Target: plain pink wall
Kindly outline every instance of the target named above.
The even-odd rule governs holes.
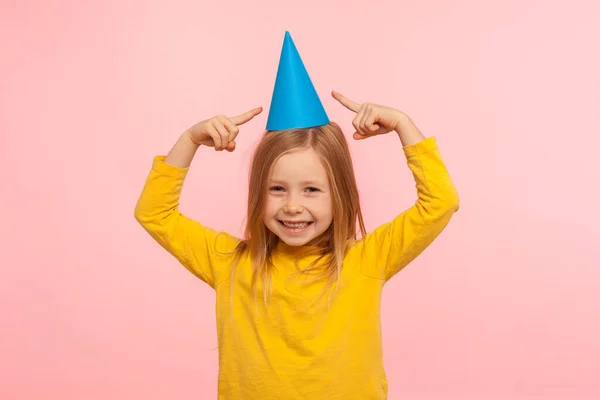
[[[596,1],[404,1],[370,2],[194,1],[1,1],[0,5],[0,111],[2,194],[0,305],[0,399],[211,399],[216,395],[217,359],[213,293],[150,239],[133,218],[133,209],[154,155],[167,152],[182,130],[198,121],[221,113],[232,115],[263,105],[266,112],[242,128],[235,154],[200,151],[189,175],[181,209],[214,228],[240,234],[245,207],[247,169],[250,152],[265,125],[284,31],[290,30],[331,118],[341,124],[350,138],[352,115],[328,96],[332,88],[356,100],[387,104],[408,112],[428,137],[435,134],[461,197],[461,210],[435,243],[386,287],[384,308],[385,352],[391,399],[600,399],[600,155],[600,92],[598,40],[600,36],[600,7]],[[390,136],[351,143],[369,230],[391,218],[413,203],[416,191],[397,138]]]

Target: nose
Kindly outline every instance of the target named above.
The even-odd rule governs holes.
[[[290,202],[289,202],[284,205],[283,210],[285,213],[292,214],[296,214],[301,213],[305,210],[304,209],[301,205]]]

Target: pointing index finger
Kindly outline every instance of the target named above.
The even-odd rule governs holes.
[[[263,109],[261,108],[263,107],[259,107],[244,113],[231,118],[231,121],[236,125],[241,125],[249,121],[257,115],[261,113]]]
[[[360,109],[361,105],[332,90],[332,96],[337,100],[344,106],[350,110],[354,112],[358,112]]]

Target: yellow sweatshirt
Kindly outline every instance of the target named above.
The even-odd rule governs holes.
[[[219,355],[218,399],[231,400],[309,399],[340,400],[378,400],[387,398],[388,385],[384,369],[380,320],[380,303],[383,284],[421,253],[443,230],[458,207],[458,195],[438,151],[435,138],[430,138],[403,148],[416,183],[418,199],[413,206],[355,243],[345,258],[337,292],[326,305],[308,307],[309,302],[324,288],[318,284],[307,284],[290,276],[297,268],[295,262],[299,249],[280,244],[273,252],[273,262],[276,267],[272,277],[272,293],[266,308],[259,293],[258,303],[251,288],[251,260],[243,256],[231,283],[232,250],[240,240],[230,234],[213,230],[183,215],[179,210],[179,199],[187,170],[166,164],[163,156],[156,156],[135,211],[135,217],[150,235],[196,276],[215,289]],[[314,257],[299,259],[300,266],[306,266]]]

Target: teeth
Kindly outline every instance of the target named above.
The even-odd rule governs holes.
[[[283,223],[286,227],[293,228],[303,228],[307,227],[309,223],[308,222],[296,223],[290,223],[283,221]]]

